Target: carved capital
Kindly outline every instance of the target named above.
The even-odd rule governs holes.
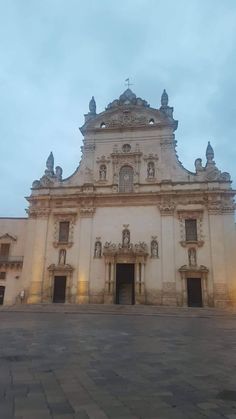
[[[162,216],[170,216],[174,214],[176,205],[174,201],[166,199],[167,200],[160,201],[162,202],[158,205],[159,207],[160,212]]]

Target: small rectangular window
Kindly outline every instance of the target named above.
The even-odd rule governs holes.
[[[6,272],[2,272],[4,271],[0,272],[0,279],[6,279]]]
[[[59,242],[68,242],[69,238],[69,224],[71,224],[67,221],[64,221],[59,223]]]
[[[185,227],[186,241],[197,241],[197,220],[195,219],[186,219],[185,222]]]
[[[0,256],[2,260],[5,259],[7,259],[9,255],[10,248],[10,244],[8,243],[2,243],[0,249]]]

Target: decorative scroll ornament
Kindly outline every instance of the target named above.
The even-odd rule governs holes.
[[[113,102],[109,103],[106,109],[116,108],[117,107],[126,105],[134,105],[142,107],[150,107],[150,106],[147,102],[147,101],[137,97],[132,91],[129,87],[128,89],[126,89],[124,93],[120,95],[119,99],[114,100]]]
[[[55,171],[54,173],[54,157],[52,152],[50,152],[50,154],[46,161],[46,168],[44,174],[40,179],[41,180],[35,180],[32,184],[32,188],[34,189],[38,189],[42,187],[52,187],[54,184],[62,181],[62,175],[63,171],[61,167],[60,166],[56,166]]]
[[[230,180],[230,176],[228,172],[221,172],[217,167],[214,160],[214,151],[209,141],[206,150],[206,157],[207,161],[205,167],[203,167],[201,158],[197,158],[195,161],[195,167],[196,173],[199,179],[199,180],[204,181],[209,181],[207,182],[216,181],[229,182]]]
[[[136,244],[131,243],[127,244],[119,243],[120,244],[115,244],[110,242],[106,242],[103,248],[103,252],[104,256],[108,256],[123,255],[134,255],[147,256],[148,254],[148,247],[146,243],[144,242],[139,242]]]

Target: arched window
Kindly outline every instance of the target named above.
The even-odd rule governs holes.
[[[106,171],[107,173],[106,165],[102,165],[100,166],[99,175],[99,179],[102,180],[106,180]]]
[[[125,165],[127,166],[123,166],[120,170],[119,179],[119,192],[124,192],[128,193],[133,191],[133,169],[132,167]]]

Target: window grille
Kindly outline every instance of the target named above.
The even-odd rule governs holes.
[[[71,224],[67,221],[64,221],[59,223],[59,242],[68,242],[69,236],[69,224]]]
[[[128,193],[133,191],[133,171],[132,167],[128,166],[124,166],[120,169],[119,182],[119,192],[124,192]]]
[[[195,219],[186,219],[185,222],[185,227],[186,241],[197,241],[197,220]]]

